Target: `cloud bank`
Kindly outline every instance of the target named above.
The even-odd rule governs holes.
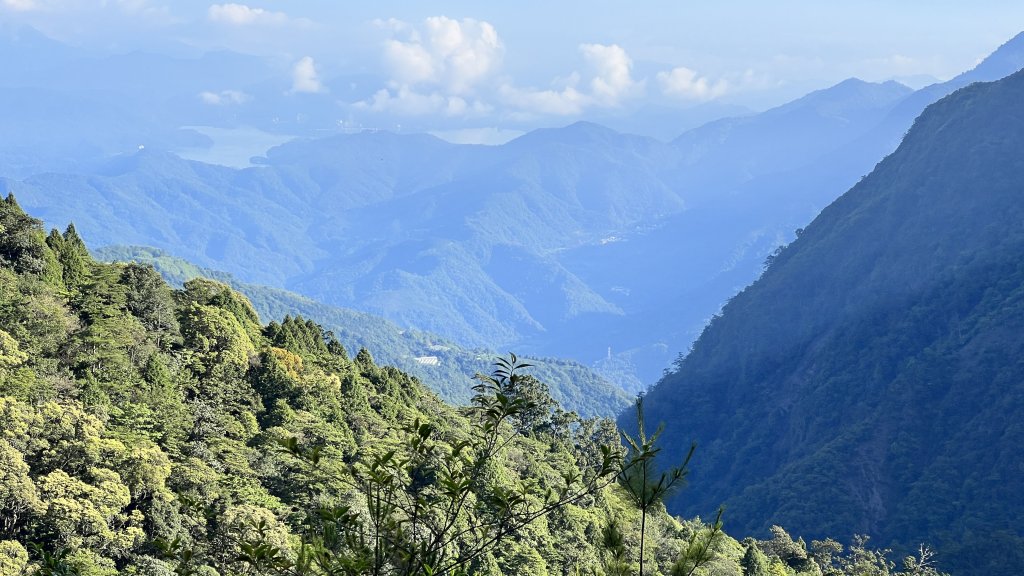
[[[326,91],[319,78],[314,59],[309,56],[305,56],[298,61],[293,67],[292,72],[293,81],[291,93],[318,93]]]
[[[200,100],[206,104],[222,106],[224,105],[243,104],[251,100],[251,96],[243,92],[235,90],[225,90],[220,92],[204,91],[199,94]]]
[[[289,17],[283,12],[270,11],[260,8],[253,8],[248,5],[233,3],[210,5],[207,11],[207,16],[210,21],[236,26],[259,25],[281,25],[289,22]]]
[[[381,27],[391,30],[394,37],[385,42],[383,58],[394,88],[420,86],[437,88],[448,94],[462,95],[471,94],[479,84],[493,74],[500,66],[504,50],[496,30],[490,23],[469,18],[456,20],[443,16],[428,17],[421,26],[413,27],[400,21],[392,20],[378,23]]]
[[[3,0],[2,5],[14,11],[29,11],[37,9],[37,4],[32,0]]]
[[[579,48],[585,60],[594,71],[594,75],[590,82],[591,96],[597,105],[606,106],[618,106],[622,100],[632,95],[638,95],[643,92],[643,82],[638,82],[632,78],[632,61],[624,49],[617,45],[583,44]]]
[[[416,25],[393,19],[376,22],[377,27],[390,35],[382,44],[382,63],[388,77],[387,87],[379,90],[370,98],[355,104],[357,109],[411,116],[441,114],[451,117],[479,116],[491,112],[492,106],[483,102],[480,95],[489,90],[489,82],[500,69],[505,49],[494,26],[487,22],[469,18],[457,20],[443,16],[433,16]]]
[[[634,62],[624,47],[618,44],[583,43],[578,46],[578,65],[566,75],[552,80],[547,87],[524,87],[500,73],[505,47],[495,27],[488,22],[467,18],[457,20],[443,16],[433,16],[417,24],[394,19],[376,21],[375,26],[387,34],[381,45],[381,61],[388,83],[371,97],[356,103],[354,107],[360,110],[409,116],[440,114],[450,117],[479,117],[497,110],[511,118],[527,119],[539,116],[577,116],[594,109],[614,109],[624,107],[646,95],[647,79],[634,76]],[[662,96],[674,100],[707,101],[724,95],[730,88],[725,80],[713,81],[686,67],[677,67],[657,73],[656,78]]]
[[[659,72],[656,77],[663,93],[667,96],[688,100],[705,101],[720,97],[728,92],[729,86],[727,81],[721,79],[714,82],[705,77],[699,76],[697,72],[685,67],[677,67],[671,70]]]
[[[634,79],[632,72],[634,62],[620,45],[582,44],[578,49],[586,65],[583,73],[575,70],[565,78],[556,81],[554,87],[547,89],[523,89],[510,84],[503,84],[499,92],[503,104],[516,109],[520,115],[543,115],[574,116],[594,108],[616,108],[626,103],[629,99],[644,95],[646,81]]]

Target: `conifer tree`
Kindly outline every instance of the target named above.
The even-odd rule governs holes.
[[[744,543],[746,547],[743,557],[739,563],[743,571],[743,576],[770,576],[768,558],[760,549],[757,544],[753,539],[747,539]]]
[[[655,461],[657,454],[662,450],[656,444],[662,430],[661,426],[650,438],[646,435],[643,411],[643,397],[639,396],[635,402],[638,430],[636,439],[625,433],[622,434],[627,444],[627,452],[624,465],[617,477],[619,483],[626,491],[632,503],[641,511],[641,529],[639,554],[640,576],[644,575],[646,523],[650,511],[664,499],[671,491],[682,486],[688,473],[688,465],[697,446],[693,444],[681,465],[659,473]]]

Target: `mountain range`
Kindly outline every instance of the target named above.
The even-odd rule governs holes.
[[[2,186],[48,223],[62,226],[72,219],[92,243],[150,245],[203,266],[228,271],[243,281],[282,287],[330,304],[357,308],[471,347],[512,348],[536,354],[569,357],[600,366],[615,366],[622,388],[634,391],[655,380],[728,297],[758,276],[765,257],[893,148],[919,108],[972,79],[993,79],[1015,71],[1024,52],[1024,39],[1017,37],[965,76],[915,92],[894,82],[875,84],[853,79],[760,114],[716,121],[664,142],[584,123],[532,132],[502,146],[454,145],[429,136],[369,132],[296,140],[271,149],[253,168],[238,169],[186,161],[158,144],[125,153],[77,171],[51,171],[3,181]]]
[[[552,383],[551,394],[585,416],[609,414],[663,374],[646,396],[649,422],[665,422],[666,457],[697,440],[691,488],[668,502],[671,512],[704,513],[726,502],[734,532],[761,534],[774,523],[812,538],[868,533],[902,553],[925,541],[940,548],[942,566],[968,576],[1020,574],[1024,569],[1020,467],[1024,442],[1020,331],[1024,326],[1024,215],[1021,211],[1024,35],[1013,38],[971,71],[916,91],[898,83],[851,79],[765,112],[713,120],[664,141],[586,122],[533,131],[500,146],[458,145],[429,135],[332,129],[330,102],[289,92],[280,65],[231,53],[167,56],[137,53],[111,57],[78,53],[29,30],[0,34],[3,53],[14,55],[0,84],[0,194],[13,193],[30,212],[62,230],[70,221],[105,259],[148,261],[177,284],[197,275],[213,276],[247,293],[262,316],[284,322],[286,315],[314,316],[344,341],[409,370],[454,401],[466,400],[465,374],[485,370],[490,349],[577,360],[542,360],[539,377]],[[250,159],[243,168],[186,160],[183,149],[212,146],[208,128],[255,127],[291,139]],[[200,105],[207,89],[214,99],[259,94],[259,104],[233,110]],[[195,62],[223,73],[223,86],[189,75]],[[335,96],[367,84],[339,78]],[[80,338],[69,320],[66,337]]]

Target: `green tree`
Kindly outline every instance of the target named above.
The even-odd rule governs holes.
[[[757,544],[753,539],[748,539],[744,542],[746,549],[740,563],[743,572],[743,576],[770,576],[768,558],[760,549]]]
[[[557,486],[537,492],[537,488],[497,474],[496,467],[505,451],[519,436],[513,424],[516,417],[532,407],[526,399],[510,397],[507,392],[516,388],[527,364],[519,363],[514,355],[498,361],[496,370],[489,376],[479,375],[470,415],[473,425],[469,435],[451,445],[441,441],[438,425],[415,419],[404,429],[402,441],[379,447],[351,466],[342,481],[352,487],[365,504],[365,517],[351,504],[319,509],[307,522],[310,527],[293,559],[280,547],[260,538],[244,543],[245,561],[252,571],[269,574],[397,574],[420,575],[462,574],[480,569],[487,556],[537,520],[595,493],[613,480],[617,464],[614,450],[605,446],[602,464],[584,475],[567,474]],[[320,449],[302,447],[295,437],[283,442],[290,454],[316,466],[322,461]],[[536,567],[537,555],[514,554],[505,561]]]
[[[19,273],[30,274],[56,285],[60,283],[60,270],[56,258],[47,245],[41,221],[27,215],[18,204],[12,192],[5,200],[0,201],[0,239],[0,264],[9,266]]]
[[[27,572],[29,561],[28,552],[20,542],[9,540],[0,540],[0,575],[7,576],[19,576]]]
[[[643,411],[643,397],[638,397],[635,404],[638,430],[636,439],[625,433],[622,434],[627,446],[625,464],[617,474],[618,484],[624,488],[633,504],[639,509],[641,516],[641,529],[639,553],[639,575],[643,576],[644,569],[647,517],[654,507],[661,504],[663,500],[672,490],[682,486],[688,473],[688,466],[696,448],[696,444],[692,445],[686,457],[680,466],[661,472],[657,469],[656,456],[662,450],[656,444],[661,432],[661,426],[650,438],[646,435]]]
[[[777,558],[790,568],[798,572],[806,570],[812,562],[811,558],[802,539],[794,540],[782,527],[774,525],[769,528],[773,538],[763,541],[758,545],[769,558]]]
[[[43,512],[43,504],[39,497],[37,488],[29,474],[30,470],[22,454],[6,440],[0,439],[0,539],[21,536],[20,532],[27,526],[28,519]]]
[[[90,266],[92,259],[84,242],[78,234],[73,224],[69,224],[62,236],[55,228],[47,237],[46,243],[53,252],[60,266],[63,285],[70,291],[74,292],[80,290],[84,285],[90,273]]]
[[[922,544],[918,549],[917,555],[905,557],[903,561],[903,569],[901,573],[907,576],[945,576],[935,567],[935,552],[929,547]]]
[[[256,348],[249,334],[237,317],[228,310],[210,305],[193,303],[186,306],[181,318],[181,331],[184,341],[192,355],[190,366],[198,379],[196,393],[206,400],[214,402],[217,406],[251,410],[256,404],[254,394],[245,382],[244,377],[250,366],[250,358],[255,356]]]
[[[606,576],[629,576],[631,571],[631,565],[628,559],[627,549],[623,532],[617,519],[609,517],[602,529],[602,547],[604,551],[604,568]]]
[[[0,328],[0,376],[2,376],[2,370],[16,367],[28,360],[28,355],[21,350],[17,341],[8,333]]]
[[[205,278],[195,278],[184,283],[183,290],[176,294],[180,306],[187,309],[187,304],[193,304],[213,307],[226,311],[234,317],[251,342],[256,342],[261,338],[262,334],[259,317],[249,300],[223,283]]]
[[[121,272],[119,283],[125,287],[125,302],[127,310],[134,316],[139,319],[149,332],[150,337],[154,337],[158,346],[178,340],[179,327],[175,314],[175,305],[171,289],[151,265],[126,264]]]

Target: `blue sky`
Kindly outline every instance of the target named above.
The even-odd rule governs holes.
[[[0,0],[0,23],[31,25],[58,39],[91,51],[122,52],[138,49],[183,53],[225,48],[272,57],[289,68],[297,91],[322,91],[324,79],[360,74],[372,76],[377,85],[371,96],[348,104],[353,109],[415,119],[460,119],[460,125],[541,124],[627,112],[649,106],[683,109],[710,103],[762,109],[854,76],[873,81],[896,78],[912,84],[951,77],[966,69],[1024,28],[1024,1],[957,2],[941,0],[834,2],[796,0],[711,2],[578,0],[498,2],[338,2],[325,0],[218,3],[185,0]]]

